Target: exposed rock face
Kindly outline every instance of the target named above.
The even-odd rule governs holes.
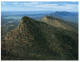
[[[2,43],[2,51],[4,51],[9,52],[5,54],[9,54],[7,55],[2,55],[2,59],[25,59],[25,60],[29,59],[27,60],[32,59],[43,59],[41,60],[49,59],[58,60],[62,59],[64,60],[68,59],[72,60],[74,59],[78,59],[78,39],[77,35],[78,36],[77,32],[73,31],[69,28],[74,28],[70,26],[69,27],[66,23],[62,22],[59,22],[59,19],[56,19],[52,17],[48,17],[48,16],[43,18],[44,21],[47,21],[45,22],[43,22],[37,21],[26,16],[24,16],[21,20],[18,26],[18,27],[11,31],[7,33],[6,38],[5,36],[5,41],[6,42]],[[53,22],[53,23],[51,22],[52,20]],[[2,53],[4,54],[4,53],[6,52]]]

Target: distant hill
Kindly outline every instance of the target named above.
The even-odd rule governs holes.
[[[62,12],[57,11],[54,13],[50,14],[50,16],[51,16],[63,19],[64,20],[76,23],[78,23],[78,13],[76,12],[72,12],[60,11]]]
[[[66,22],[62,20],[57,18],[54,18],[50,16],[45,16],[38,21],[26,16],[22,17],[22,18],[18,26],[19,27],[17,27],[9,32],[7,34],[1,44],[2,44],[1,47],[2,47],[1,50],[2,48],[1,53],[1,59],[4,60],[77,60],[78,58],[78,34],[77,30],[73,30],[76,28],[74,26],[67,24],[70,22],[66,23],[64,23]],[[71,22],[70,24],[72,24]]]

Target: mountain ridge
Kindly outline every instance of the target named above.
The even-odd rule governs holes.
[[[38,20],[46,23],[55,27],[60,27],[64,29],[73,30],[75,31],[75,28],[73,27],[74,25],[72,25],[70,26],[70,24],[74,24],[67,21],[64,21],[63,19],[57,18],[52,16],[49,16],[47,15],[47,16],[45,16],[42,18]],[[69,24],[70,23],[70,24]]]
[[[33,19],[26,16],[24,16],[21,20],[17,28],[14,29],[7,33],[7,34],[4,40],[6,41],[2,43],[2,51],[6,54],[4,51],[8,52],[7,54],[9,55],[2,55],[2,59],[11,59],[20,60],[18,59],[26,60],[30,60],[28,59],[35,60],[50,60],[48,59],[53,60],[75,60],[73,59],[77,60],[78,59],[77,57],[78,53],[77,55],[78,46],[75,45],[79,45],[78,44],[77,40],[78,42],[77,36],[78,34],[73,31],[73,32],[69,30],[66,30],[61,27],[56,27],[51,25],[44,22],[38,21]],[[50,19],[54,19],[55,18],[49,17]]]

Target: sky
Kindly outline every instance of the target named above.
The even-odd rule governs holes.
[[[78,12],[78,2],[61,2],[57,1],[59,2],[51,1],[22,1],[24,2],[20,1],[22,2],[14,1],[2,1],[1,4],[1,11],[63,11],[74,12]]]

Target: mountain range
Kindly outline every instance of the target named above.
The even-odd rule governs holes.
[[[27,16],[24,16],[19,23],[19,25],[15,28],[8,32],[7,33],[4,39],[1,44],[1,59],[4,60],[78,60],[78,32],[77,27],[73,24],[75,23],[73,23],[66,21],[63,20],[55,17],[49,16],[45,16],[39,19],[38,21]]]
[[[51,16],[63,19],[64,20],[76,23],[78,23],[78,13],[77,12],[73,12],[61,11],[56,11],[56,12],[49,14]]]

